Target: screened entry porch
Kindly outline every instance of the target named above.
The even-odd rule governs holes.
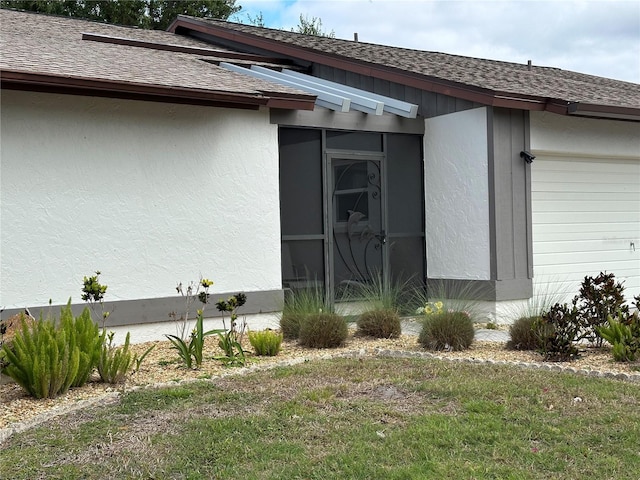
[[[351,288],[377,281],[423,283],[425,279],[425,245],[422,135],[360,132],[323,129],[281,127],[279,131],[280,165],[280,198],[282,241],[282,286],[293,290],[311,287],[324,288],[331,301],[345,298]]]

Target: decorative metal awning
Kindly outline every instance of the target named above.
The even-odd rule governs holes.
[[[418,105],[413,104],[344,85],[286,69],[278,71],[255,65],[247,68],[221,61],[220,66],[229,70],[294,88],[316,95],[316,105],[340,112],[347,112],[354,110],[373,115],[392,114],[407,118],[416,118]]]

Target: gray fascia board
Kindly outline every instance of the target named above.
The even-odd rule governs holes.
[[[368,93],[362,90],[348,91],[343,88],[341,84],[333,83],[330,85],[320,81],[316,77],[306,76],[290,76],[278,71],[255,65],[252,65],[250,69],[256,71],[270,75],[273,75],[286,81],[293,81],[301,85],[342,96],[349,98],[353,109],[377,115],[382,115],[385,107],[384,102],[374,99],[368,95],[362,95]],[[357,108],[359,106],[364,108]]]
[[[391,97],[387,97],[382,95],[352,87],[316,77],[313,77],[299,72],[283,69],[282,74],[290,77],[312,81],[318,84],[338,89],[344,92],[356,95],[361,95],[365,94],[368,98],[382,102],[384,105],[384,111],[408,118],[416,118],[418,109],[418,105],[402,101]]]
[[[278,84],[287,86],[311,93],[324,102],[323,107],[342,112],[348,112],[351,106],[351,102],[349,98],[337,95],[321,90],[302,85],[296,82],[280,78],[275,75],[264,73],[249,69],[225,62],[221,62],[219,65],[224,68],[231,71],[247,75],[252,77],[270,81]]]

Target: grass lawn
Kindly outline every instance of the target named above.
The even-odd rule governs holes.
[[[322,360],[250,374],[188,384],[160,390],[148,389],[124,395],[118,404],[81,411],[12,437],[0,449],[0,478],[21,479],[54,478],[303,479],[638,479],[640,470],[640,384],[499,365],[476,365],[424,359],[369,358]]]

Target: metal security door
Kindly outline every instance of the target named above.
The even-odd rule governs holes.
[[[333,154],[328,156],[329,183],[328,216],[331,235],[329,253],[335,299],[343,298],[359,286],[383,279],[387,260],[384,206],[385,205],[382,156],[368,155],[345,155]]]

